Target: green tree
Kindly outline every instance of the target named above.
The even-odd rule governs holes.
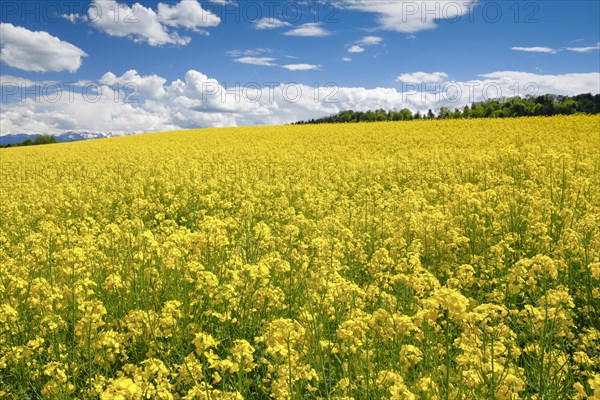
[[[33,144],[37,145],[48,144],[57,143],[57,141],[54,136],[50,135],[38,135],[34,140]]]

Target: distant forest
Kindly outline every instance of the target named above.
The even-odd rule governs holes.
[[[51,135],[39,135],[34,138],[34,140],[28,139],[22,142],[10,144],[0,145],[0,148],[17,147],[37,145],[42,145],[47,144],[58,143],[55,137]]]
[[[297,122],[295,124],[349,123],[356,122],[401,121],[419,119],[450,119],[473,118],[507,118],[511,117],[568,115],[580,113],[587,114],[600,114],[600,94],[594,95],[589,93],[572,96],[551,95],[531,96],[523,98],[518,97],[494,99],[474,103],[470,106],[465,106],[462,110],[458,108],[452,109],[443,106],[436,115],[430,108],[426,115],[419,112],[413,113],[407,108],[398,111],[387,111],[383,109],[365,112],[348,110],[326,117]]]

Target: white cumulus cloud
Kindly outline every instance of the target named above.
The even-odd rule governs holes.
[[[128,4],[115,2],[114,0],[95,0],[88,9],[86,19],[93,26],[111,36],[128,38],[137,43],[146,43],[152,46],[177,45],[187,45],[191,41],[190,37],[180,35],[174,28],[184,28],[201,33],[207,33],[203,28],[213,27],[220,24],[221,19],[209,11],[203,9],[197,0],[183,0],[174,5],[158,3],[156,11],[139,3]]]
[[[274,29],[284,27],[290,26],[290,23],[276,18],[268,18],[264,17],[266,18],[261,18],[253,23],[254,28],[260,30]]]
[[[568,95],[573,95],[590,92],[599,93],[600,89],[600,73],[578,73],[556,74],[539,74],[515,71],[499,71],[491,73],[479,75],[489,80],[481,82],[484,84],[490,81],[506,88],[506,92],[511,93],[508,88],[520,86],[525,89],[528,84],[535,88],[537,93],[544,93]]]
[[[316,70],[320,69],[320,65],[306,64],[302,63],[300,64],[291,64],[283,65],[282,67],[289,70],[294,71],[305,71]]]
[[[434,83],[441,82],[447,79],[448,75],[443,72],[435,72],[431,73],[423,72],[415,72],[413,73],[404,73],[397,77],[397,81],[408,83]]]
[[[55,37],[44,31],[31,31],[25,28],[6,23],[0,23],[0,60],[10,66],[21,70],[39,72],[56,72],[63,71],[76,72],[82,64],[82,58],[87,55],[84,51],[72,44]]]
[[[361,53],[365,51],[365,49],[364,48],[357,45],[352,45],[348,50],[348,52],[353,53]]]
[[[283,33],[284,35],[289,36],[314,37],[320,37],[327,36],[331,35],[331,32],[325,29],[322,23],[316,22],[318,23],[306,23],[288,31]]]
[[[344,8],[375,14],[377,22],[382,29],[406,33],[413,33],[424,30],[436,28],[436,20],[447,20],[456,21],[461,17],[469,14],[473,12],[473,8],[477,5],[478,0],[466,0],[462,1],[448,0],[427,0],[417,1],[407,0],[337,0],[335,3]]]
[[[356,42],[348,48],[348,52],[353,53],[361,53],[365,51],[365,47],[377,45],[381,44],[383,38],[376,36],[366,36],[356,41]]]
[[[184,0],[172,6],[167,4],[161,3],[158,4],[158,17],[161,23],[169,26],[178,27],[178,26],[194,30],[199,30],[199,28],[212,27],[218,26],[222,21],[219,17],[207,10],[203,9],[197,0]]]
[[[157,75],[152,75],[141,77],[136,70],[129,70],[119,77],[111,72],[104,74],[99,81],[100,84],[111,86],[118,84],[124,86],[131,85],[131,87],[136,89],[140,93],[148,98],[158,99],[164,96],[166,92],[165,91],[164,86],[167,80]]]
[[[357,45],[363,46],[367,46],[380,44],[383,40],[383,38],[376,36],[366,36],[356,42]]]

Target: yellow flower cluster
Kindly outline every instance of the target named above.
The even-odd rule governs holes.
[[[565,116],[548,118],[418,121],[397,123],[216,129],[163,133],[57,145],[0,149],[0,398],[135,400],[150,399],[539,399],[600,399],[600,116]]]

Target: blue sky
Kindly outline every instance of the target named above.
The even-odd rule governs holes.
[[[517,87],[534,84],[536,93],[547,92],[569,94],[600,91],[600,1],[447,1],[351,0],[303,1],[165,0],[161,2],[103,1],[7,1],[0,5],[2,26],[0,62],[2,81],[1,134],[28,132],[55,133],[71,130],[118,134],[175,128],[284,123],[299,119],[327,114],[346,108],[437,108],[448,105],[446,98],[403,96],[407,91],[436,92],[435,84],[475,82],[480,86],[495,84],[507,95]],[[80,94],[82,81],[92,82],[101,99],[92,107],[78,98],[68,102],[64,94],[56,101],[34,98],[24,88],[52,83],[80,83],[74,91]],[[291,101],[278,90],[272,99],[234,101],[215,93],[237,85],[263,89],[293,84],[304,89],[300,101]],[[135,86],[136,103],[111,102],[126,85]],[[476,89],[472,96],[461,95],[455,106],[484,97]],[[316,102],[306,88],[330,86],[337,88],[320,92]]]

